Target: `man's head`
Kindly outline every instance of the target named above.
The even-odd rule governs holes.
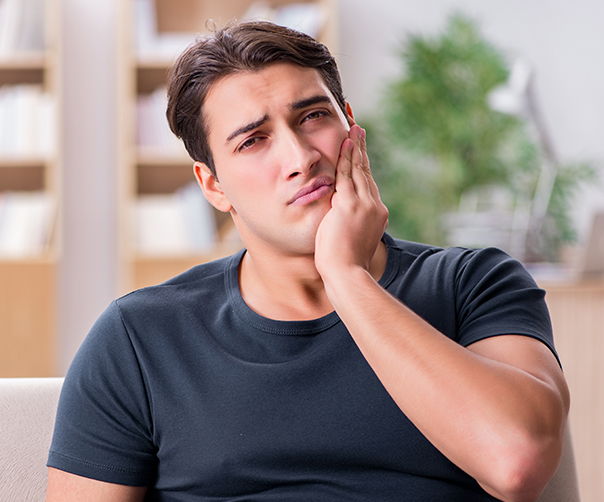
[[[216,170],[208,140],[207,122],[203,107],[207,95],[213,85],[220,79],[239,72],[256,72],[276,63],[288,63],[317,70],[345,116],[346,106],[339,74],[335,60],[326,47],[305,34],[270,23],[253,21],[227,26],[210,37],[197,40],[189,49],[182,54],[170,71],[168,83],[168,101],[167,116],[172,132],[182,139],[187,150],[193,159],[206,165],[216,178]]]

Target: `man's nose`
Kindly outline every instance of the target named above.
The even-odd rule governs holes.
[[[283,174],[285,178],[290,179],[300,175],[308,175],[321,158],[320,152],[312,146],[308,139],[293,132],[291,132],[283,136],[282,147],[280,150],[281,160],[283,164]]]

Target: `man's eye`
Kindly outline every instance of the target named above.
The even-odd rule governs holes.
[[[240,146],[238,150],[241,151],[251,147],[258,142],[261,138],[257,137],[252,137],[243,142]]]
[[[305,116],[304,120],[312,120],[317,119],[328,114],[324,111],[314,111]]]

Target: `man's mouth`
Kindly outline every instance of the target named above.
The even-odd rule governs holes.
[[[333,180],[327,176],[322,176],[317,178],[309,185],[299,190],[288,203],[288,205],[305,205],[320,199],[329,193],[331,193],[333,189]]]

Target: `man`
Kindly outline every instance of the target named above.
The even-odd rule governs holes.
[[[94,326],[75,359],[65,381],[49,461],[48,501],[168,501],[285,500],[534,501],[557,468],[570,398],[555,354],[543,294],[518,263],[497,250],[442,249],[396,240],[384,233],[388,216],[370,172],[364,136],[343,96],[335,62],[324,46],[304,35],[263,22],[231,26],[192,46],[177,62],[170,76],[168,116],[173,131],[182,138],[195,163],[195,174],[205,195],[217,209],[231,213],[246,248],[235,256],[200,266],[161,285],[135,292],[113,303]]]

